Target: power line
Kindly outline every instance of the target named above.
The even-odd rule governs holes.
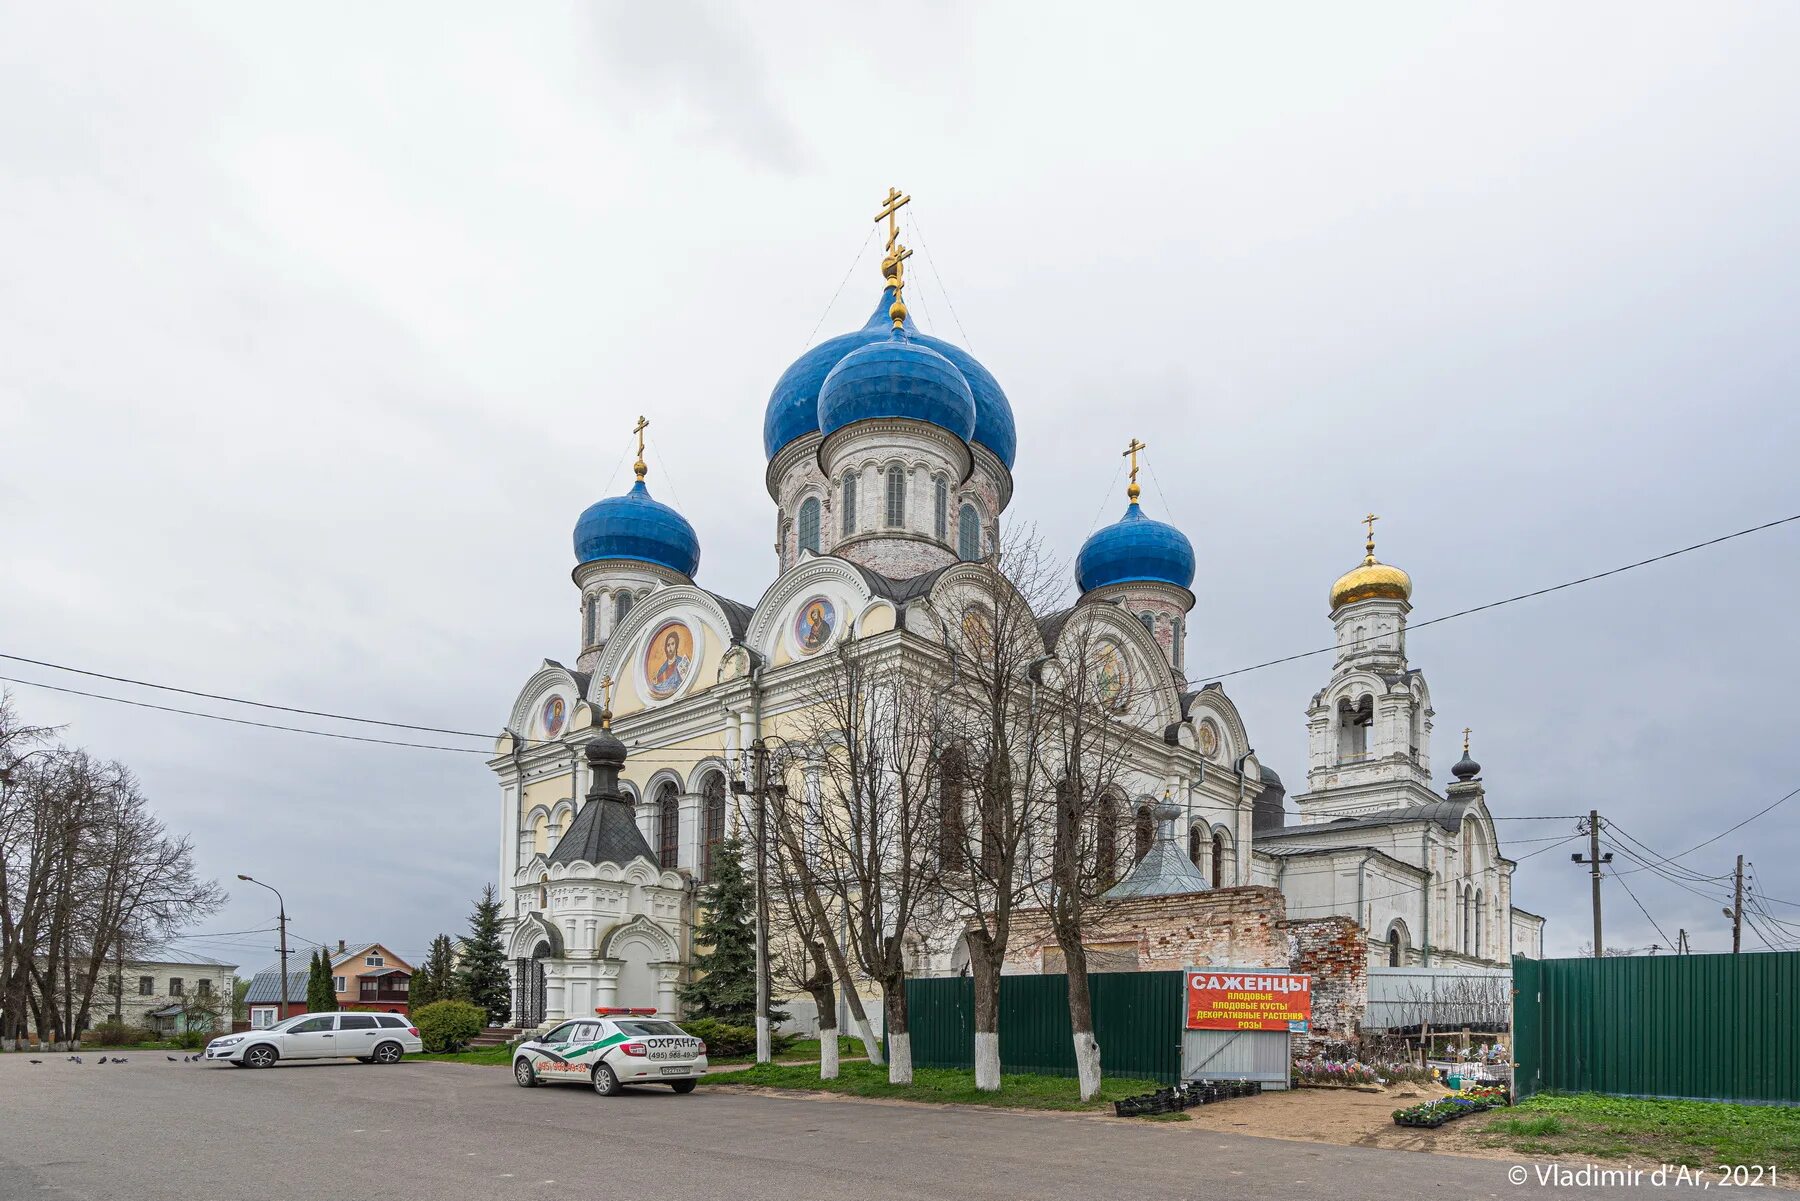
[[[1616,575],[1800,520],[1800,513],[1737,531],[1631,563],[1542,588],[1467,608],[1424,621],[1409,623],[1406,628],[1411,632],[1477,613],[1531,599]],[[1219,680],[1282,664],[1337,651],[1340,647],[1335,644],[1224,672],[1200,676],[1207,681]],[[1373,641],[1372,636],[1361,641]]]
[[[1670,939],[1625,882],[1619,876],[1616,870],[1611,876],[1626,891],[1628,896],[1657,932],[1664,940],[1665,944],[1674,947],[1674,941]]]
[[[468,754],[492,754],[478,748],[463,748],[370,737],[255,721],[155,704],[148,702],[106,695],[0,675],[0,681],[66,694],[107,701],[174,714],[209,719],[239,725],[355,742]]]
[[[354,723],[449,735],[492,739],[493,735],[449,728],[433,727],[303,708],[196,690],[111,674],[0,652],[0,658],[53,670],[194,697],[301,715],[320,717]],[[25,684],[29,681],[13,680],[9,682]]]

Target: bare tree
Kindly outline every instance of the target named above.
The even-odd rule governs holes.
[[[808,957],[815,946],[823,952],[830,972],[843,992],[851,1017],[870,1063],[882,1063],[881,1044],[872,1031],[856,987],[843,939],[838,938],[830,916],[833,895],[818,858],[810,833],[816,826],[804,789],[798,796],[786,785],[768,790],[766,801],[783,881],[784,896],[806,913],[809,936]],[[791,762],[806,760],[784,744],[772,778],[785,781]]]
[[[1049,801],[1043,758],[1036,750],[1049,722],[1032,681],[1047,660],[1039,617],[1065,589],[1032,530],[1022,529],[1005,533],[981,568],[962,575],[939,606],[950,663],[942,725],[948,759],[939,791],[939,885],[963,921],[974,990],[974,1058],[977,1089],[997,1092],[1001,1084],[998,1038],[1000,978],[1016,910],[1029,901],[1045,874],[1041,848],[1033,848],[1031,830],[1044,827]]]
[[[833,1079],[839,1075],[839,1034],[831,955],[825,942],[830,933],[828,922],[822,928],[800,884],[807,867],[795,859],[787,841],[778,838],[775,845],[777,871],[774,883],[777,917],[770,930],[772,964],[785,983],[810,995],[817,1011],[821,1052],[820,1078]]]
[[[1098,822],[1116,820],[1116,812],[1102,807],[1098,799],[1115,791],[1125,766],[1130,728],[1122,718],[1132,701],[1129,685],[1119,666],[1118,651],[1096,606],[1078,606],[1045,624],[1053,639],[1054,661],[1041,665],[1033,674],[1037,710],[1042,716],[1042,732],[1037,747],[1044,764],[1038,779],[1050,783],[1051,865],[1043,890],[1044,904],[1064,962],[1072,1033],[1081,1096],[1085,1101],[1098,1095],[1101,1084],[1101,1049],[1096,1041],[1084,935],[1089,901],[1111,881],[1113,863],[1101,864],[1101,846],[1113,848],[1116,839],[1099,837]]]
[[[813,676],[797,726],[814,752],[805,765],[807,811],[822,880],[847,920],[848,940],[860,969],[882,989],[891,1083],[903,1084],[913,1081],[905,981],[916,912],[931,883],[932,867],[927,854],[941,746],[944,700],[932,683],[932,668],[899,638],[873,645],[853,638],[838,644],[833,669]]]
[[[170,835],[154,815],[130,771],[118,763],[96,761],[84,751],[42,746],[48,732],[21,726],[8,699],[0,698],[0,766],[7,773],[0,801],[0,941],[6,952],[0,967],[0,1041],[20,1039],[32,1023],[54,1044],[74,1038],[88,1021],[96,985],[109,954],[119,961],[161,941],[224,903],[218,884],[196,878],[190,842]]]

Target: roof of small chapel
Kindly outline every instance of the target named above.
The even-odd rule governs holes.
[[[1102,895],[1103,901],[1188,894],[1207,891],[1213,887],[1174,839],[1174,822],[1181,812],[1174,805],[1158,805],[1155,815],[1158,825],[1157,835],[1147,853],[1132,868],[1125,878]]]

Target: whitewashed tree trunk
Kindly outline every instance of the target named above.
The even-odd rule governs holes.
[[[755,1019],[756,1027],[756,1062],[761,1063],[768,1063],[772,1061],[772,1040],[769,1020],[766,1015],[758,1014]]]
[[[821,1050],[820,1069],[820,1077],[825,1080],[836,1079],[840,1073],[839,1034],[837,1027],[820,1027],[820,1046]]]
[[[1075,1033],[1073,1037],[1074,1052],[1077,1065],[1080,1096],[1083,1101],[1093,1100],[1098,1096],[1102,1082],[1100,1048],[1093,1033],[1084,1031]]]
[[[888,1040],[889,1061],[889,1080],[891,1084],[902,1085],[909,1085],[913,1083],[913,1064],[910,1046],[910,1032],[890,1032]]]
[[[995,1092],[1001,1089],[1001,1064],[998,1047],[998,1034],[993,1032],[977,1032],[974,1036],[975,1064],[975,1080],[977,1090]]]

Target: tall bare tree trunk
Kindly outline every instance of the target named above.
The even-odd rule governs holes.
[[[882,981],[885,1008],[884,1015],[889,1054],[889,1083],[910,1085],[913,1081],[913,1063],[910,1041],[909,1015],[906,997],[906,974],[902,972]]]
[[[976,1089],[993,1092],[1001,1089],[1001,1065],[998,1042],[1000,965],[986,936],[978,932],[971,932],[968,936],[974,997],[974,1060]]]

